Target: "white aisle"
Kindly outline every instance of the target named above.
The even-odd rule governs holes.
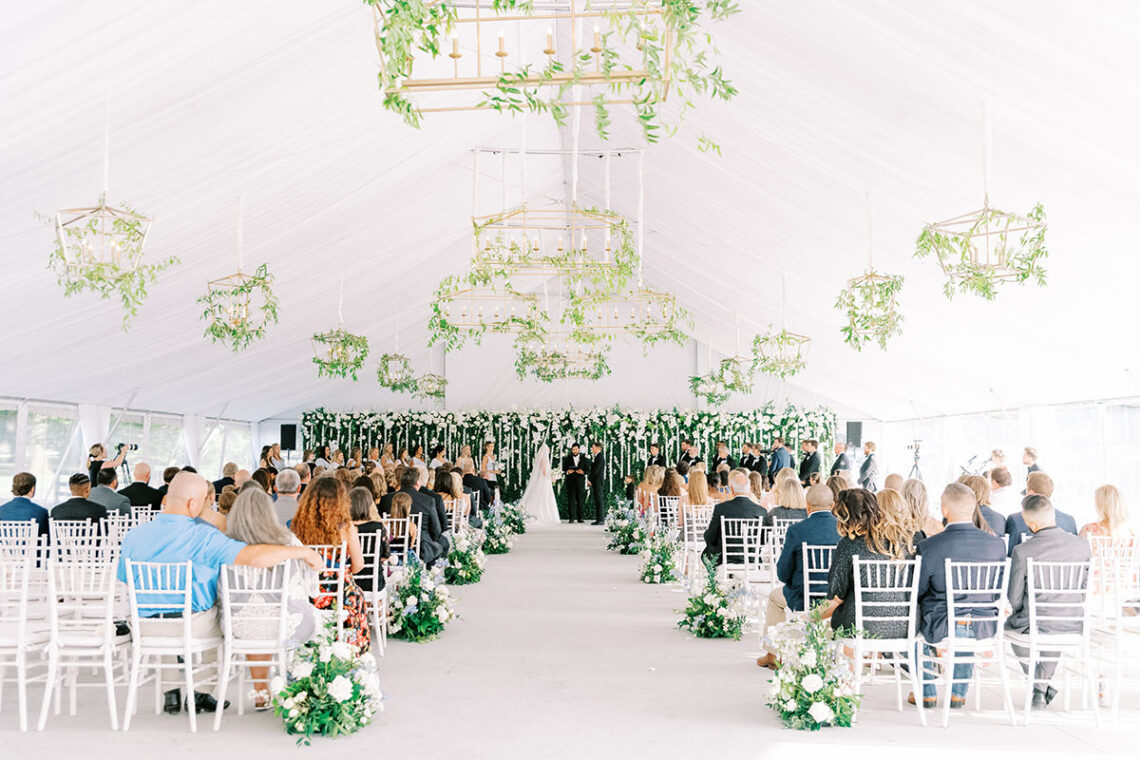
[[[685,596],[666,587],[645,586],[637,581],[638,559],[604,552],[605,536],[597,527],[564,525],[533,530],[519,539],[510,555],[491,557],[482,583],[454,589],[461,617],[436,641],[420,645],[394,641],[380,664],[387,705],[377,724],[354,737],[332,741],[315,739],[313,748],[296,750],[299,756],[382,758],[649,758],[786,757],[793,752],[814,756],[851,752],[836,745],[857,745],[878,757],[1007,756],[1044,751],[1072,756],[1124,751],[1140,737],[1134,711],[1116,728],[1093,729],[1090,717],[1050,713],[1030,729],[1008,726],[995,711],[976,716],[954,713],[950,728],[920,728],[911,712],[895,712],[892,687],[875,687],[857,728],[808,734],[783,730],[765,703],[767,673],[755,668],[756,640],[752,634],[740,642],[697,640],[674,627]],[[269,751],[294,751],[278,720],[267,713],[228,717],[220,733],[188,734],[185,716],[154,716],[148,694],[130,733],[110,734],[97,690],[81,695],[78,715],[53,717],[44,735],[15,733],[14,691],[8,691],[0,724],[7,757],[95,758],[208,756],[220,760]]]

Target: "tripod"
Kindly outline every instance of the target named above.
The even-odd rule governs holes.
[[[919,453],[916,448],[914,455],[914,462],[907,479],[915,479],[922,481],[923,479],[919,465]]]

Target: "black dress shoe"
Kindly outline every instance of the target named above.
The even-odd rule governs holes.
[[[168,714],[178,714],[182,708],[182,701],[180,689],[175,689],[164,692],[164,712]]]
[[[1056,696],[1058,692],[1054,687],[1048,686],[1045,692],[1045,701],[1048,706],[1053,701]]]
[[[604,521],[600,520],[596,520],[591,523],[591,524],[597,526],[599,526],[604,525]]]
[[[1046,698],[1046,694],[1043,690],[1034,689],[1031,707],[1034,710],[1042,710],[1046,709],[1048,703]]]
[[[217,708],[217,704],[216,699],[211,695],[206,693],[194,692],[195,710],[196,714],[205,712],[210,713],[216,712]],[[229,707],[230,703],[227,699],[224,705],[223,710]]]

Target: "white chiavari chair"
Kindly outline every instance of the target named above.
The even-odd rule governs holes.
[[[465,514],[466,502],[461,499],[450,499],[444,501],[448,514],[450,529],[453,534],[465,533],[469,529],[468,516]]]
[[[346,542],[336,545],[306,545],[323,557],[326,563],[326,569],[318,572],[318,588],[313,600],[314,605],[319,609],[331,610],[335,616],[337,640],[342,640],[345,620],[340,613],[343,605],[347,566],[350,562]]]
[[[54,520],[49,520],[51,555],[52,559],[98,562],[102,562],[104,549],[100,522],[94,522],[90,519],[80,520]]]
[[[757,575],[759,550],[762,528],[761,518],[731,518],[721,516],[721,564],[719,570],[724,577],[741,577],[747,582]]]
[[[27,685],[35,679],[29,676],[29,670],[38,663],[28,661],[31,655],[43,650],[49,640],[50,632],[42,620],[34,620],[30,613],[32,589],[31,579],[36,559],[35,552],[26,552],[20,555],[12,554],[0,557],[0,696],[6,681],[16,683],[20,731],[26,731],[28,706]],[[6,679],[5,672],[8,667],[14,667],[15,679]],[[36,543],[33,539],[30,545],[34,547]]]
[[[705,546],[704,534],[711,520],[714,506],[708,503],[707,505],[684,506],[681,538],[683,557],[683,570],[690,587],[699,580],[703,566],[700,558]]]
[[[811,545],[806,543],[801,545],[801,562],[803,585],[803,602],[805,611],[811,611],[816,602],[827,600],[829,590],[828,583],[830,569],[836,547],[832,545]]]
[[[1128,665],[1140,659],[1140,602],[1140,568],[1137,561],[1140,556],[1140,539],[1130,535],[1120,537],[1090,536],[1094,574],[1092,607],[1094,623],[1094,640],[1099,646],[1102,664],[1102,677],[1111,679],[1108,692],[1114,721],[1118,720],[1122,690],[1127,682]]]
[[[654,514],[653,525],[666,531],[679,528],[678,515],[680,497],[676,496],[658,496],[656,502],[657,503],[656,510]]]
[[[386,569],[381,554],[383,545],[381,532],[358,534],[365,565],[364,570],[354,577],[363,590],[372,614],[373,628],[376,633],[376,639],[380,655],[383,656],[386,646],[388,619],[388,603],[387,588],[380,588],[385,580]]]
[[[151,507],[143,506],[131,506],[131,514],[132,526],[152,521],[159,511]]]

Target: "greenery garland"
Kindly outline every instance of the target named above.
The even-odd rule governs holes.
[[[991,301],[996,297],[998,283],[1006,278],[1021,283],[1032,280],[1040,286],[1046,283],[1046,271],[1043,262],[1049,255],[1045,246],[1046,220],[1044,207],[1039,203],[1025,216],[1000,211],[989,207],[988,202],[969,230],[959,234],[938,230],[935,225],[927,225],[917,239],[914,258],[922,259],[933,254],[949,277],[942,290],[948,299],[952,298],[956,289],[964,293],[973,293]],[[1015,226],[1028,226],[1014,242],[1004,234],[991,236],[989,240],[997,240],[997,246],[989,255],[1004,261],[1009,273],[1003,276],[975,256],[974,237],[988,229]]]
[[[841,331],[847,344],[860,351],[865,344],[873,340],[885,351],[887,339],[901,333],[902,316],[897,307],[896,299],[905,279],[898,275],[881,275],[871,270],[863,277],[853,279],[839,295],[835,307],[844,313],[846,322]]]
[[[703,399],[708,405],[714,407],[724,403],[732,396],[723,386],[721,380],[716,372],[711,372],[704,375],[690,376],[689,381],[690,392],[699,399]]]
[[[757,363],[755,359],[742,361],[742,357],[727,357],[721,361],[716,369],[704,375],[691,376],[689,380],[690,391],[698,398],[702,398],[711,406],[716,406],[728,400],[733,393],[748,394],[753,390],[753,376]]]
[[[348,378],[356,381],[369,351],[367,337],[352,334],[339,327],[337,329],[313,335],[312,339],[315,346],[324,346],[326,350],[326,357],[314,356],[313,361],[318,367],[318,376]]]
[[[521,380],[530,375],[542,382],[548,383],[569,379],[597,380],[611,373],[606,354],[602,351],[582,349],[582,355],[577,358],[564,349],[549,348],[534,340],[534,336],[522,336],[516,344],[516,354],[515,367],[517,377]]]
[[[756,359],[755,367],[760,371],[784,379],[793,376],[806,367],[806,360],[801,349],[796,351],[793,357],[788,349],[803,345],[802,338],[783,329],[779,332],[755,336],[753,343],[753,352]],[[775,356],[783,357],[779,359],[772,358]]]
[[[264,338],[269,325],[278,323],[278,301],[272,290],[273,275],[269,273],[267,264],[262,263],[252,275],[239,273],[240,277],[239,284],[215,289],[211,288],[196,301],[206,307],[201,317],[210,321],[204,334],[214,342],[228,343],[235,352],[243,351],[251,342]],[[240,319],[233,318],[227,308],[236,297],[248,305],[255,293],[259,296],[260,304],[257,308],[260,313],[260,319],[252,319],[248,312]]]
[[[407,393],[414,393],[417,389],[417,381],[413,374],[410,359],[404,354],[386,353],[380,356],[377,371],[377,380],[380,386],[396,392]]]

